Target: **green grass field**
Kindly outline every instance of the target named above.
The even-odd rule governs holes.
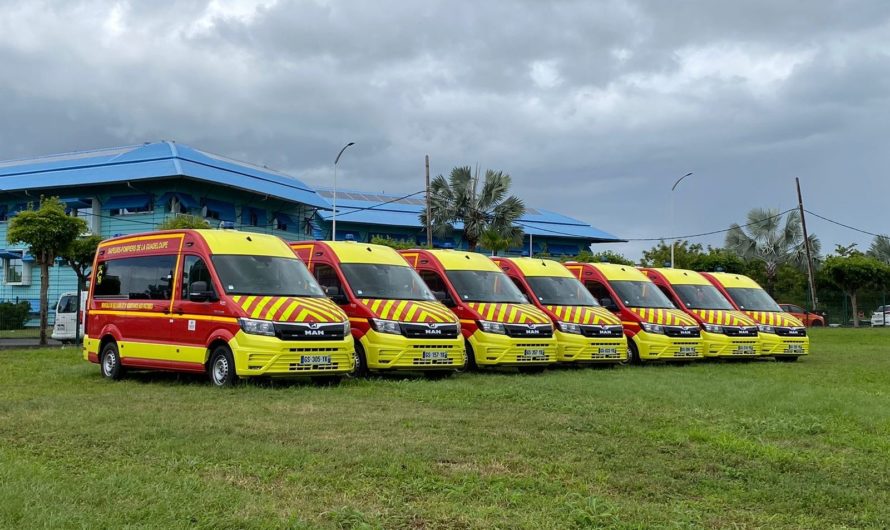
[[[136,374],[119,383],[102,380],[97,366],[79,360],[76,349],[0,351],[0,528],[48,527],[359,528],[546,528],[587,527],[884,528],[890,526],[890,330],[825,330],[813,332],[814,355],[797,363],[754,362],[597,369],[557,369],[541,375],[468,374],[434,382],[417,378],[379,378],[327,388],[302,383],[248,384],[229,390],[214,389],[202,380],[168,374]]]

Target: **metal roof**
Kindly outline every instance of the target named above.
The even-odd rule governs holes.
[[[350,190],[337,190],[337,221],[347,223],[423,228],[418,217],[425,207],[424,192],[412,194],[399,194],[365,192]],[[535,236],[546,236],[582,239],[594,242],[623,242],[624,240],[581,221],[555,212],[527,207],[526,212],[517,223],[526,233]],[[318,193],[330,201],[333,197],[333,191],[326,188],[318,188]],[[331,219],[333,211],[319,211],[319,215],[327,222]],[[462,229],[462,223],[455,223],[455,229]]]
[[[151,143],[106,149],[76,152],[26,159],[12,160],[0,162],[0,189],[10,191],[123,182],[180,176],[206,182],[210,182],[321,208],[330,208],[330,204],[313,189],[298,179],[272,169],[238,161],[169,141]]]

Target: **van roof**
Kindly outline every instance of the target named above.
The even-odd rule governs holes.
[[[296,256],[285,242],[276,236],[258,233],[229,230],[201,229],[189,229],[187,230],[174,230],[150,232],[123,236],[106,240],[100,243],[100,247],[116,246],[125,243],[137,243],[143,240],[156,240],[165,238],[181,238],[185,235],[193,234],[203,239],[211,254],[254,255],[292,258]]]
[[[425,250],[438,260],[444,269],[449,270],[465,270],[488,271],[502,272],[500,268],[490,259],[481,253],[453,250],[446,250],[438,249],[436,250]]]
[[[640,270],[633,266],[629,265],[606,263],[588,263],[596,269],[608,280],[622,280],[645,281],[650,281]]]
[[[661,274],[670,284],[677,285],[710,285],[710,282],[698,272],[686,269],[666,268],[652,268],[651,270]]]
[[[408,263],[394,248],[381,245],[342,241],[324,242],[336,256],[341,263],[354,263],[381,264],[410,267]]]
[[[526,257],[520,257],[518,258],[503,258],[503,260],[511,262],[526,276],[559,277],[574,278],[570,271],[559,262],[554,260]]]
[[[721,272],[708,273],[725,288],[763,288],[755,281],[745,275]]]

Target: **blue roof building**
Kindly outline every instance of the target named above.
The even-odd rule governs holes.
[[[6,244],[7,221],[20,211],[39,204],[41,196],[58,196],[66,205],[70,214],[85,219],[91,233],[106,237],[152,230],[168,217],[184,214],[199,215],[214,223],[230,221],[236,229],[276,234],[287,240],[330,238],[333,191],[325,189],[317,190],[291,176],[263,166],[258,166],[168,141],[150,143],[0,162],[0,258],[1,264],[0,301],[28,300],[34,312],[38,311],[39,271],[23,246]],[[378,235],[425,244],[426,236],[418,217],[425,204],[422,192],[408,196],[340,190],[337,195],[338,219],[338,239],[351,238],[365,242]],[[574,254],[593,243],[621,241],[616,237],[577,220],[552,212],[530,208],[519,224],[533,239],[535,252],[546,251],[554,255]],[[76,290],[76,275],[67,267],[52,267],[49,298],[54,304],[62,292]],[[459,232],[433,242],[439,246],[463,246]]]

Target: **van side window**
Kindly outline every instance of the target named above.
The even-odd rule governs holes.
[[[421,277],[431,291],[448,292],[445,283],[439,274],[433,271],[427,270],[417,271]]]
[[[343,288],[342,284],[333,267],[325,264],[316,263],[314,267],[314,274],[318,282],[325,291],[332,295],[345,294]],[[328,288],[332,288],[335,292],[330,292]]]
[[[172,296],[173,273],[176,262],[176,255],[162,255],[160,256],[147,256],[110,260],[100,264],[96,276],[94,294],[95,298],[112,298],[136,300],[170,300]]]
[[[519,291],[526,296],[529,301],[535,298],[529,290],[524,286],[520,280],[514,277],[510,277],[510,278]]]
[[[603,303],[604,300],[608,301],[612,300],[611,295],[604,285],[598,282],[594,281],[586,281],[585,285],[590,293],[596,298],[599,303],[605,306],[610,304]]]
[[[184,258],[182,285],[181,286],[181,298],[188,301],[191,290],[190,286],[196,282],[205,282],[208,291],[214,291],[209,269],[208,269],[204,260],[197,256],[189,255]]]
[[[683,307],[685,304],[675,298],[671,292],[665,287],[659,284],[658,287],[662,292],[675,306],[679,307]]]

